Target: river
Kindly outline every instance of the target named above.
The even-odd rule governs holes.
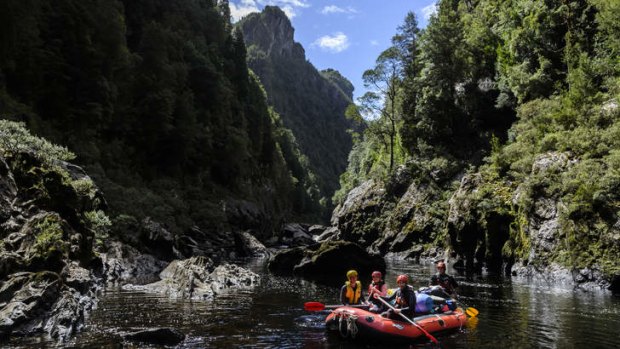
[[[83,330],[64,346],[68,347],[119,348],[143,348],[148,346],[123,342],[121,334],[150,327],[174,327],[187,335],[178,348],[381,348],[394,346],[348,342],[326,331],[323,322],[327,312],[310,313],[303,310],[303,302],[316,301],[332,304],[336,302],[338,289],[290,277],[277,277],[267,273],[263,262],[251,261],[244,265],[262,276],[261,285],[253,291],[221,296],[212,302],[171,300],[155,295],[109,288],[102,293],[97,307],[90,315]],[[471,348],[620,348],[620,299],[603,292],[588,293],[541,283],[529,283],[525,280],[500,278],[487,275],[462,276],[449,269],[460,284],[461,300],[480,311],[479,317],[469,320],[464,330],[437,337],[444,349]],[[404,272],[410,275],[416,288],[425,285],[433,270],[432,266],[399,261],[388,261],[387,281],[392,283],[396,275]],[[55,344],[42,336],[30,338],[13,338],[7,345],[13,348],[51,347]],[[422,342],[411,346],[415,348],[433,348],[431,344]]]

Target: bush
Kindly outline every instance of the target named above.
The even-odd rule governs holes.
[[[0,155],[7,156],[23,152],[31,152],[41,161],[48,164],[52,164],[56,161],[60,160],[67,161],[74,159],[75,155],[66,148],[61,146],[55,145],[41,138],[31,135],[24,123],[0,119]]]

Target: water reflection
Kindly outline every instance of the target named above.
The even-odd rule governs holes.
[[[122,334],[149,327],[175,327],[188,336],[179,348],[301,348],[308,349],[331,348],[386,348],[383,344],[351,343],[325,331],[324,319],[328,312],[308,312],[303,310],[304,301],[317,301],[328,304],[337,303],[339,289],[294,278],[272,276],[266,273],[264,264],[253,261],[246,266],[264,276],[260,285],[254,292],[241,292],[219,297],[213,302],[171,300],[154,295],[109,288],[102,296],[98,306],[87,321],[85,329],[66,347],[141,348],[146,346],[123,342]],[[513,281],[492,275],[459,275],[453,270],[448,270],[460,284],[461,301],[479,310],[478,318],[470,318],[463,330],[438,337],[444,349],[475,348],[614,348],[620,347],[620,299],[601,293],[583,293],[564,288],[554,288],[544,284],[530,284],[521,280]],[[410,275],[416,288],[427,285],[431,274],[435,272],[434,266],[392,261],[388,265],[386,280],[392,286],[397,275],[404,272]],[[49,347],[54,344],[44,337],[12,339],[8,347]],[[416,343],[412,348],[432,348],[431,343]]]

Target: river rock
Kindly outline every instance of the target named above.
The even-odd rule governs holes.
[[[299,223],[288,223],[283,226],[280,236],[280,244],[290,247],[305,246],[315,243],[313,236],[309,232],[307,226]]]
[[[117,241],[112,240],[106,243],[106,253],[100,254],[104,265],[104,273],[106,282],[113,284],[146,284],[159,280],[159,273],[166,267],[167,263],[158,259],[151,255],[142,253],[135,248]]]
[[[283,250],[277,252],[271,256],[268,265],[268,269],[275,274],[280,275],[292,275],[294,267],[301,261],[305,254],[306,248],[302,247],[296,247]]]
[[[130,341],[153,344],[158,345],[163,345],[172,346],[177,345],[182,342],[185,338],[185,334],[175,329],[171,328],[151,328],[127,334],[123,336],[123,338]]]
[[[313,238],[322,234],[330,227],[327,227],[325,226],[316,224],[311,226],[308,229],[308,233],[313,236]]]
[[[336,227],[330,227],[326,229],[320,235],[316,235],[312,238],[317,242],[334,241],[340,240],[341,233],[340,230]]]
[[[269,257],[269,252],[265,246],[248,231],[242,232],[235,232],[235,239],[237,250],[242,257],[255,257],[262,258]]]
[[[124,289],[139,290],[163,294],[173,298],[191,299],[200,300],[211,299],[218,294],[230,291],[242,289],[250,289],[256,286],[260,282],[260,278],[257,274],[232,264],[226,264],[215,267],[213,262],[209,259],[205,257],[193,257],[186,260],[176,260],[170,263],[160,274],[161,281],[145,285],[125,285]]]
[[[175,238],[173,234],[167,230],[165,226],[149,217],[147,217],[140,221],[132,216],[124,215],[120,215],[114,219],[114,235],[118,237],[120,241],[135,248],[141,253],[152,256],[158,260],[169,261],[174,259],[183,258],[175,247]]]
[[[276,270],[281,273],[286,273],[291,270],[290,266],[293,265],[291,274],[328,284],[337,284],[346,278],[346,272],[351,269],[357,270],[361,277],[371,274],[373,270],[385,271],[386,265],[384,260],[381,256],[374,254],[370,254],[360,246],[354,243],[343,241],[330,241],[307,248],[297,248],[284,251],[277,254],[270,260],[269,267],[270,270]]]

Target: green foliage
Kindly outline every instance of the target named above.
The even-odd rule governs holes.
[[[56,3],[10,0],[1,4],[0,53],[0,113],[11,119],[23,120],[34,133],[74,150],[79,161],[100,185],[114,214],[127,212],[139,217],[149,216],[168,225],[176,233],[199,223],[209,228],[226,226],[228,222],[217,203],[224,198],[242,198],[273,209],[274,224],[287,214],[293,188],[286,176],[288,168],[279,151],[274,128],[262,88],[248,72],[243,34],[240,30],[233,31],[227,1],[127,1],[121,0],[88,2],[69,0]],[[33,150],[46,160],[75,158],[65,149],[37,141],[15,125],[2,121],[1,151]],[[82,194],[93,194],[89,183],[77,181],[72,184]]]
[[[84,213],[84,218],[85,218],[87,227],[93,230],[96,245],[100,247],[104,244],[105,240],[108,239],[110,230],[112,223],[108,216],[104,212],[100,210],[95,210],[93,211],[89,211]]]
[[[68,253],[68,245],[69,245],[64,236],[64,231],[59,217],[54,215],[49,215],[36,224],[34,233],[36,234],[34,245],[32,247],[37,254],[41,256],[46,256],[53,252],[58,251],[64,254]]]
[[[40,160],[48,164],[52,164],[56,161],[61,160],[67,161],[75,158],[74,154],[64,147],[53,144],[42,138],[31,135],[24,123],[0,119],[0,154],[5,157],[22,152],[31,152]]]
[[[93,181],[89,178],[84,178],[71,181],[71,185],[75,190],[78,195],[83,196],[89,197],[90,199],[94,199],[97,189]]]
[[[398,131],[408,158],[407,164],[417,185],[428,183],[438,186],[442,200],[452,199],[460,184],[453,179],[464,174],[478,178],[473,188],[460,188],[457,199],[467,205],[461,221],[472,226],[449,234],[469,234],[465,237],[451,236],[454,249],[466,257],[485,258],[493,263],[498,256],[508,262],[520,260],[541,264],[555,262],[574,267],[594,266],[608,273],[619,272],[617,258],[620,248],[617,238],[617,222],[620,216],[620,121],[620,59],[620,27],[617,20],[619,2],[607,0],[577,1],[471,1],[441,0],[425,31],[414,33],[414,22],[409,15],[396,38],[404,58],[402,84],[397,104],[403,115]],[[348,171],[341,178],[342,188],[335,198],[342,201],[347,191],[367,179],[382,161],[381,150],[387,133],[380,123],[369,125],[363,139],[355,145],[350,157]],[[543,199],[554,203],[559,225],[554,241],[562,241],[553,251],[542,251],[530,232]],[[427,210],[447,210],[449,206],[432,203]],[[414,228],[415,222],[407,222],[404,233]],[[444,232],[435,240],[443,244]],[[368,101],[375,101],[375,96],[369,95]]]

